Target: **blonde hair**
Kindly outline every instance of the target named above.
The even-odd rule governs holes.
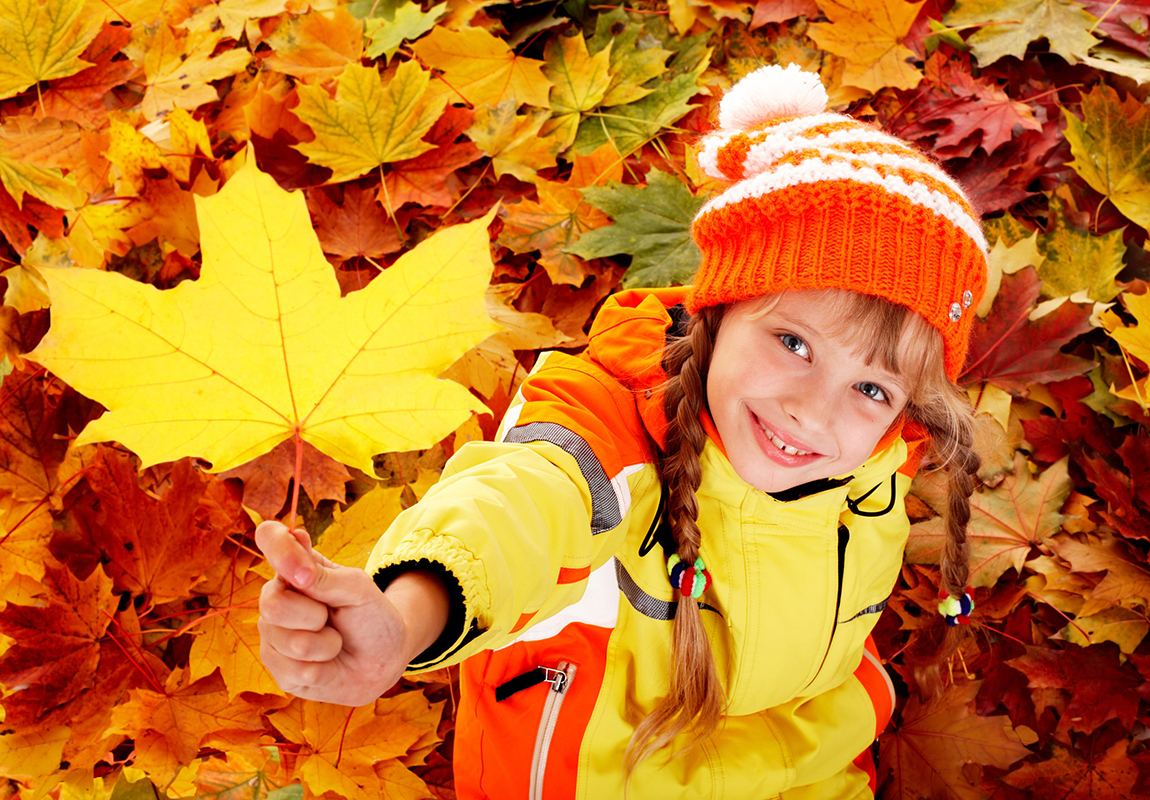
[[[883,298],[837,289],[822,290],[822,299],[830,306],[826,319],[843,321],[827,330],[832,336],[849,331],[867,344],[863,358],[903,377],[909,397],[903,416],[922,425],[933,440],[928,458],[948,473],[949,498],[945,516],[947,535],[941,562],[941,584],[949,594],[962,595],[969,575],[969,547],[965,531],[970,515],[969,498],[975,487],[980,462],[974,451],[974,414],[966,395],[946,377],[942,335],[919,314]],[[693,564],[702,546],[696,493],[701,481],[700,455],[707,437],[698,416],[706,407],[706,378],[716,337],[727,305],[701,308],[687,323],[685,335],[669,341],[662,362],[668,378],[663,402],[669,427],[657,467],[668,496],[667,517],[680,559]],[[696,598],[680,597],[673,623],[672,655],[667,696],[636,728],[625,754],[625,774],[628,781],[636,766],[686,732],[691,735],[686,750],[710,737],[723,719],[725,699]],[[928,664],[956,648],[961,629],[945,627],[940,618],[913,653],[919,664]],[[768,315],[781,295],[775,294],[760,299],[752,314]]]

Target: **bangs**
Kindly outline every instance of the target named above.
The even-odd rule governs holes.
[[[876,364],[888,372],[901,377],[909,394],[908,401],[917,405],[923,401],[923,392],[930,392],[939,374],[945,375],[943,361],[944,347],[941,335],[925,318],[906,307],[879,297],[841,289],[808,290],[826,306],[825,332],[836,340],[856,342],[855,352],[869,365]],[[782,297],[780,293],[762,297],[748,315],[754,319],[769,315]]]

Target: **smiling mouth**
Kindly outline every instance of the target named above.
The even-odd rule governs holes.
[[[809,451],[804,451],[785,443],[772,431],[764,426],[760,419],[759,425],[769,441],[777,448],[786,454],[799,456],[810,455],[814,454]]]

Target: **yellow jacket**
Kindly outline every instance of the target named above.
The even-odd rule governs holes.
[[[367,565],[382,587],[398,572],[421,563],[440,570],[458,603],[445,635],[410,668],[414,672],[463,661],[462,692],[456,718],[455,785],[460,798],[622,798],[622,757],[633,730],[666,692],[674,602],[655,523],[661,496],[650,447],[663,436],[659,359],[679,290],[617,295],[597,317],[588,350],[579,357],[551,354],[533,371],[503,422],[499,442],[468,444],[451,459],[440,482],[382,536]],[[909,525],[901,502],[911,479],[898,471],[908,462],[908,444],[895,433],[856,473],[791,496],[758,492],[738,477],[713,434],[703,453],[700,504],[701,547],[714,583],[703,597],[703,617],[727,700],[727,718],[715,738],[675,758],[652,757],[638,768],[628,789],[632,798],[851,798],[871,796],[868,747],[890,718],[894,688],[866,642],[898,575]]]

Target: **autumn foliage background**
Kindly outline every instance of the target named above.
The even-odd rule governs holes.
[[[448,670],[402,684],[374,705],[353,710],[285,697],[259,664],[255,601],[269,573],[251,539],[256,521],[296,513],[330,558],[362,564],[381,525],[424,493],[460,442],[489,437],[539,349],[578,350],[595,307],[616,288],[686,282],[695,264],[688,222],[712,187],[691,163],[690,143],[713,125],[715,101],[729,84],[762,63],[795,63],[822,76],[833,105],[919,143],[968,186],[993,244],[991,283],[962,382],[982,413],[983,486],[973,499],[974,634],[944,670],[945,690],[936,696],[916,685],[900,654],[936,604],[939,484],[928,471],[915,482],[908,561],[875,636],[901,695],[893,726],[879,740],[881,798],[1115,797],[1149,791],[1150,465],[1146,378],[1150,361],[1147,231],[1150,226],[1150,6],[1142,0],[877,0],[683,0],[626,7],[569,2],[335,0],[0,0],[0,409],[0,707],[0,791],[5,797],[84,799],[454,797],[450,776],[454,676]],[[63,297],[100,270],[155,287],[179,316],[210,282],[243,302],[255,290],[219,241],[242,253],[270,248],[278,236],[305,253],[328,305],[424,307],[383,343],[430,338],[455,318],[470,326],[450,350],[427,357],[412,405],[449,412],[405,426],[411,439],[369,439],[367,456],[342,455],[298,413],[247,450],[218,436],[234,467],[186,432],[134,440],[110,421],[127,393],[159,415],[182,380],[164,368],[128,375],[143,351],[110,336],[106,312],[129,296],[122,281],[74,313]],[[438,234],[480,237],[460,250],[475,289],[459,290],[460,311],[443,314],[442,280],[432,274],[417,290],[395,262],[403,252],[415,277],[446,261]],[[243,318],[188,318],[189,342],[211,329],[233,357],[249,356]],[[309,218],[274,232],[286,193],[301,191]],[[449,404],[425,392],[440,372],[468,389]],[[313,336],[339,331],[347,318],[333,311]],[[85,369],[51,359],[75,344]],[[76,436],[105,409],[112,408],[88,443]],[[307,316],[266,318],[298,332]]]

